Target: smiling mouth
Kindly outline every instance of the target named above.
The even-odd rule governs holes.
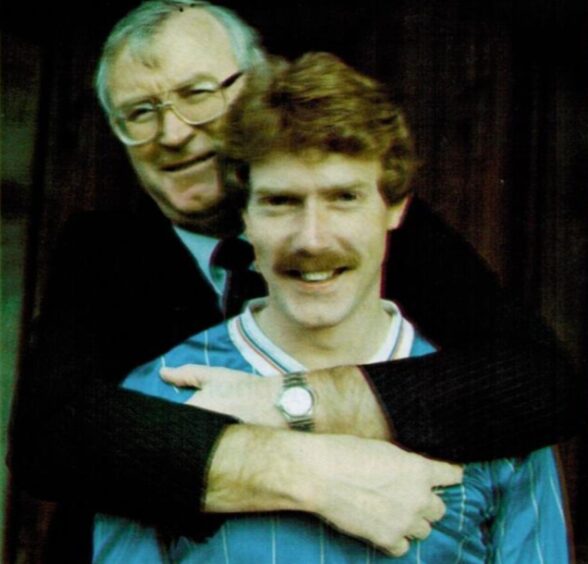
[[[306,283],[312,283],[317,284],[331,281],[338,277],[343,273],[347,271],[348,267],[340,267],[332,270],[316,271],[303,271],[292,269],[285,271],[286,275],[297,280],[300,280]]]
[[[216,156],[216,151],[210,151],[194,157],[183,161],[174,163],[166,164],[160,167],[164,172],[175,172],[184,170],[192,166],[209,160]]]

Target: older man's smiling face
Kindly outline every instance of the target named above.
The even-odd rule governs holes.
[[[141,100],[152,99],[200,77],[214,79],[219,83],[239,71],[226,30],[211,16],[200,9],[191,9],[172,16],[166,21],[147,47],[136,52],[129,46],[123,47],[111,66],[108,83],[110,103],[114,110]],[[221,200],[223,193],[217,169],[215,136],[220,124],[220,118],[203,126],[195,126],[185,123],[170,109],[163,110],[160,134],[150,142],[141,145],[128,147],[128,154],[142,184],[166,216],[176,223],[190,225],[191,218],[204,214]],[[226,90],[226,96],[229,104],[236,98],[245,79],[241,78]]]
[[[378,185],[382,171],[380,161],[359,159],[337,154],[299,154],[276,153],[251,166],[251,189],[250,200],[244,217],[248,236],[255,249],[257,267],[268,283],[269,295],[268,309],[283,322],[296,324],[311,329],[331,327],[347,320],[361,312],[379,307],[381,268],[386,252],[387,231],[399,224],[403,205],[389,206],[382,197]]]

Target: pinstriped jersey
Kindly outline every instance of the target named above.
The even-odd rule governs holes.
[[[521,458],[512,458],[465,465],[463,484],[443,489],[441,493],[447,509],[445,517],[433,526],[432,533],[425,541],[412,541],[410,551],[401,558],[388,557],[370,545],[337,532],[312,515],[292,513],[249,514],[229,518],[215,534],[204,542],[197,543],[185,537],[165,539],[153,528],[128,519],[101,514],[95,516],[93,560],[100,563],[200,563],[253,564],[434,563],[564,563],[569,560],[565,521],[560,484],[552,450],[546,447]],[[177,402],[184,402],[193,394],[193,390],[179,389],[162,381],[158,373],[162,366],[179,366],[188,363],[225,367],[249,372],[255,377],[269,377],[280,373],[304,371],[305,367],[278,347],[261,330],[255,321],[253,311],[264,304],[263,299],[252,302],[240,316],[192,337],[162,356],[136,369],[122,383],[125,388]],[[418,334],[392,302],[382,302],[391,319],[389,329],[371,362],[376,362],[434,353],[434,348]]]

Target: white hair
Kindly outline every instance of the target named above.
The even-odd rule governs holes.
[[[247,24],[233,11],[225,7],[217,6],[203,0],[147,0],[130,12],[115,25],[105,42],[97,67],[94,84],[99,101],[105,112],[109,113],[111,109],[107,83],[109,70],[113,61],[125,45],[132,44],[135,49],[139,49],[150,41],[162,25],[171,15],[188,8],[198,8],[204,10],[220,22],[227,31],[234,55],[241,70],[246,70],[265,61],[266,56],[257,31]]]

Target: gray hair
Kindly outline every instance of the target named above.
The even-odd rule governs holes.
[[[204,0],[147,0],[129,13],[116,24],[105,42],[97,67],[94,85],[98,98],[103,109],[108,114],[111,109],[107,85],[109,68],[123,46],[130,44],[137,49],[142,47],[151,40],[157,31],[171,15],[187,8],[199,8],[207,12],[221,23],[227,32],[234,55],[241,70],[245,70],[265,62],[266,56],[257,31],[247,24],[233,11],[225,7],[214,5]]]

